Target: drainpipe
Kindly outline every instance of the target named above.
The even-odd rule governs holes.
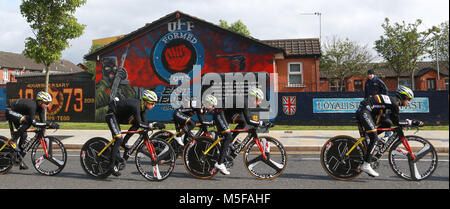
[[[318,79],[317,64],[317,58],[315,54],[314,58],[315,66],[315,71],[316,85],[316,92],[318,92]]]

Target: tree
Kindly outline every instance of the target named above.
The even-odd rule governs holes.
[[[436,61],[440,62],[440,64],[442,64],[448,68],[449,62],[449,22],[447,21],[442,23],[441,23],[438,28],[439,28],[439,32],[438,30],[431,39],[432,45],[428,51],[429,55],[429,56],[436,64]],[[436,53],[437,55],[439,57],[436,57]]]
[[[85,61],[84,64],[87,68],[87,72],[92,73],[90,74],[94,74],[93,75],[92,79],[95,79],[96,71],[96,62],[92,61]],[[90,53],[91,53],[100,48],[104,46],[105,45],[99,44],[93,44],[90,49],[89,52]]]
[[[319,63],[321,71],[322,72],[327,75],[330,81],[338,80],[340,84],[338,90],[343,91],[343,86],[345,79],[354,75],[362,75],[369,69],[370,63],[374,58],[368,49],[367,45],[362,46],[355,42],[351,41],[347,38],[344,40],[334,35],[331,40],[329,38],[323,45],[323,54],[321,58]]]
[[[250,33],[248,30],[246,25],[240,20],[239,20],[235,22],[230,25],[224,20],[220,20],[220,27],[230,30],[237,33],[241,34],[245,36],[250,37]]]
[[[431,43],[428,37],[430,34],[438,30],[436,27],[432,27],[432,28],[422,32],[417,31],[422,22],[419,18],[415,23],[406,24],[403,20],[402,24],[396,23],[392,26],[389,19],[385,17],[385,21],[382,25],[384,32],[380,39],[375,41],[375,48],[376,50],[386,62],[387,66],[395,72],[398,80],[403,72],[411,73],[412,81],[412,87],[414,90],[414,72],[418,67],[418,62],[422,59]]]
[[[40,64],[44,64],[46,76],[45,87],[45,91],[48,91],[49,73],[49,66],[59,60],[61,59],[62,53],[69,45],[68,41],[82,35],[85,25],[79,24],[73,14],[74,14],[77,8],[86,3],[86,0],[23,0],[20,9],[22,15],[30,25],[34,36],[26,38],[23,54]]]

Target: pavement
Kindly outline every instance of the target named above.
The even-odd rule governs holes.
[[[322,146],[331,137],[339,135],[348,135],[355,138],[359,138],[359,131],[325,130],[299,130],[297,131],[271,131],[268,133],[261,133],[260,136],[267,135],[278,139],[283,145],[288,152],[320,152]],[[111,139],[111,134],[109,130],[57,130],[56,132],[52,130],[47,130],[47,135],[59,137],[67,149],[74,149],[79,150],[87,140],[93,137],[103,137],[107,139]],[[448,154],[449,150],[449,131],[427,131],[421,130],[415,134],[415,130],[407,130],[404,135],[415,135],[420,136],[430,141],[436,149],[438,153]],[[10,137],[9,129],[0,129],[0,135],[6,136]],[[131,144],[137,139],[137,135],[135,135],[127,142]],[[245,134],[241,134],[237,137],[241,139],[245,138]],[[410,144],[413,149],[415,144]]]

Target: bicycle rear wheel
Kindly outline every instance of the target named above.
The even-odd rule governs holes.
[[[287,163],[287,155],[285,150],[283,146],[277,139],[270,137],[266,136],[258,137],[259,142],[252,140],[247,146],[243,158],[244,164],[247,170],[250,174],[256,178],[263,180],[271,180],[276,178],[282,174],[286,167]],[[262,154],[264,151],[264,155]]]
[[[350,180],[358,176],[362,172],[360,168],[364,161],[365,148],[361,143],[347,156],[344,155],[351,149],[351,147],[355,144],[357,140],[349,136],[337,136],[328,140],[323,146],[321,150],[320,158],[322,166],[328,175],[336,179],[341,180]]]
[[[13,154],[15,154],[14,150],[7,145],[6,145],[0,153],[0,174],[6,174],[13,166]],[[4,146],[3,145],[9,140],[6,137],[2,136],[0,136],[0,148]]]
[[[186,145],[183,154],[183,162],[185,167],[189,174],[197,178],[203,179],[207,179],[211,178],[219,172],[214,166],[219,158],[220,152],[220,145],[216,144],[205,156],[204,152],[215,142],[211,138],[203,136],[194,138],[187,146]]]
[[[100,137],[96,137],[87,141],[83,146],[80,153],[80,158],[81,166],[86,173],[90,176],[95,178],[102,179],[107,178],[111,173],[111,162],[112,164],[111,158],[112,146],[109,146],[99,157],[98,155],[104,148],[109,142],[108,140]]]
[[[136,152],[135,162],[138,170],[145,179],[152,181],[160,181],[164,180],[170,176],[173,171],[175,166],[176,156],[175,152],[168,142],[167,143],[164,139],[155,138],[145,141],[139,147]]]
[[[64,146],[60,140],[54,137],[50,136],[45,136],[44,138],[36,140],[32,147],[31,160],[35,169],[40,173],[44,175],[51,176],[55,175],[61,172],[64,168],[66,164],[67,158],[67,153]]]
[[[392,146],[389,152],[389,163],[393,171],[400,177],[407,180],[420,181],[425,179],[431,176],[437,167],[438,162],[438,158],[436,150],[430,142],[423,138],[418,136],[405,136],[408,142],[414,153],[415,159],[413,160],[410,154],[404,146],[401,140],[397,140]]]

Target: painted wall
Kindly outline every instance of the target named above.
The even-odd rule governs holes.
[[[103,78],[102,69],[102,58],[112,56],[117,58],[117,66],[121,66],[121,58],[128,49],[124,65],[128,75],[127,79],[130,83],[126,84],[135,91],[134,97],[138,97],[142,89],[153,89],[158,95],[160,100],[150,114],[149,118],[164,121],[172,120],[172,113],[159,113],[163,111],[171,111],[169,102],[167,98],[171,92],[169,81],[170,75],[180,72],[188,74],[193,78],[193,69],[196,64],[201,70],[201,74],[208,73],[251,72],[275,72],[273,63],[274,57],[273,49],[254,41],[250,41],[232,33],[228,33],[194,19],[182,16],[182,17],[158,26],[130,41],[102,54],[97,62],[97,71],[96,75],[97,89]],[[101,104],[97,104],[97,110],[104,109],[107,102],[100,102],[98,94],[108,96],[110,91],[104,89],[96,93],[96,98]],[[104,116],[99,111],[95,118],[99,121],[103,121]]]

